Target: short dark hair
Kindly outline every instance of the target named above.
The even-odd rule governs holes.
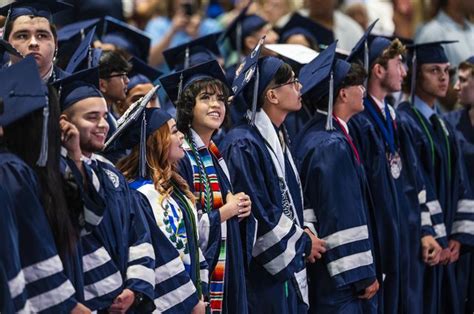
[[[118,49],[116,50],[108,50],[103,52],[100,58],[99,65],[99,77],[102,79],[108,79],[112,73],[117,72],[127,72],[127,73],[131,70],[132,66],[127,60],[124,53]]]
[[[226,112],[223,125],[226,125],[229,114],[229,108],[227,100],[229,96],[229,89],[224,83],[217,79],[211,78],[204,78],[192,83],[183,90],[177,102],[177,111],[176,113],[177,121],[176,121],[178,130],[179,130],[185,134],[189,133],[191,124],[193,119],[193,109],[195,105],[197,96],[204,90],[209,90],[213,93],[217,93],[221,91],[225,100]]]
[[[358,63],[351,63],[351,66],[349,72],[341,83],[334,91],[333,98],[335,100],[339,94],[341,89],[353,86],[363,85],[365,80],[367,77],[367,73],[363,66]],[[315,108],[323,110],[327,110],[329,98],[329,93],[315,101],[310,100],[314,97],[304,97],[304,101],[307,106],[314,109]]]
[[[474,78],[474,63],[471,63],[467,61],[464,61],[460,63],[458,67],[459,70],[470,70],[471,76],[473,76]]]

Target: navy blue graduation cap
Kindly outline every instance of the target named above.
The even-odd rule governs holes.
[[[36,62],[32,56],[28,56],[23,60],[0,71],[0,96],[3,103],[3,112],[0,112],[0,126],[5,126],[38,109],[43,108],[43,118],[41,151],[36,164],[41,167],[46,166],[48,151],[48,121],[49,117],[48,98],[46,87],[43,83],[37,67]]]
[[[474,65],[474,55],[465,60],[465,62],[469,63]]]
[[[82,41],[86,35],[93,27],[97,27],[101,19],[97,18],[93,19],[84,20],[69,24],[68,24],[60,28],[57,33],[57,39],[60,44],[64,42],[69,41],[76,37],[80,37]]]
[[[92,97],[103,97],[103,96],[99,89],[99,78],[98,67],[83,70],[70,75],[60,80],[54,82],[54,86],[57,87],[60,100],[61,111],[65,110],[81,100]]]
[[[116,151],[119,150],[129,149],[140,143],[139,166],[139,176],[144,179],[147,175],[146,166],[146,140],[151,134],[165,123],[172,118],[165,110],[158,108],[146,108],[146,106],[160,86],[156,86],[139,100],[130,106],[118,121],[118,126],[116,130],[105,144],[104,150]]]
[[[43,17],[51,21],[53,14],[72,8],[72,5],[68,4],[67,2],[55,0],[18,0],[8,4],[0,8],[0,14],[7,17],[6,23],[15,19],[20,16],[26,15],[39,17]]]
[[[140,84],[146,84],[148,83],[153,84],[162,74],[161,72],[150,66],[143,61],[135,57],[130,58],[130,62],[132,65],[132,70],[128,73],[129,81],[127,88],[130,90],[136,86]]]
[[[94,38],[96,28],[94,25],[91,30],[87,34],[74,53],[69,61],[69,62],[65,69],[66,72],[71,73],[75,72],[81,63],[85,62],[84,68],[90,68],[92,65],[92,42]]]
[[[217,44],[218,38],[222,33],[220,32],[215,33],[200,37],[181,45],[163,51],[164,58],[169,68],[178,71],[198,64],[217,59],[220,54],[219,48]]]
[[[333,101],[334,93],[343,81],[349,72],[351,67],[350,63],[335,57],[336,53],[336,48],[337,42],[334,42],[318,55],[313,61],[306,65],[300,70],[299,79],[303,86],[301,93],[303,96],[308,94],[317,101],[329,94],[328,107],[328,117],[326,125],[327,130],[333,130],[332,121]]]
[[[11,55],[18,56],[16,57],[22,58],[24,58],[23,57],[18,50],[17,50],[7,41],[3,39],[0,39],[0,55],[2,55],[6,52]]]
[[[449,60],[446,54],[442,45],[455,43],[458,41],[447,40],[442,41],[437,41],[433,42],[419,43],[406,46],[409,50],[409,56],[408,62],[412,72],[411,79],[411,99],[412,105],[414,102],[414,93],[416,85],[416,77],[417,67],[423,64],[438,63],[448,63]]]
[[[243,41],[246,37],[268,24],[268,21],[259,16],[254,14],[250,15],[247,15],[247,12],[253,1],[249,1],[249,3],[228,26],[222,35],[221,39],[229,38],[232,48],[236,50],[240,56],[242,49]]]
[[[143,60],[148,60],[149,51],[151,43],[150,37],[143,31],[135,27],[117,19],[109,16],[105,16],[101,37],[101,42],[111,44]]]
[[[217,61],[214,60],[180,71],[169,74],[160,78],[163,87],[172,102],[176,104],[183,90],[185,90],[189,85],[198,80],[205,79],[217,79],[227,85],[227,81],[224,73],[221,67]]]
[[[376,19],[367,29],[365,32],[356,44],[352,49],[349,55],[346,60],[348,62],[354,62],[355,59],[358,59],[362,61],[366,72],[368,72],[369,68],[369,45],[368,40],[370,33],[379,19]]]
[[[326,46],[334,41],[334,35],[332,31],[308,18],[303,16],[298,13],[294,13],[286,24],[279,30],[280,37],[279,42],[285,43],[290,36],[297,34],[301,34],[308,38],[316,45],[321,45]]]

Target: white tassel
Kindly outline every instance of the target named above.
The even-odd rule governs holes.
[[[48,156],[48,131],[49,109],[49,105],[48,96],[45,96],[46,100],[46,105],[43,109],[43,119],[42,134],[41,143],[40,154],[38,159],[36,163],[37,166],[41,167],[45,167],[47,162]]]
[[[333,130],[333,104],[334,84],[334,78],[333,71],[331,71],[329,85],[329,90],[328,109],[328,113],[326,125],[326,130]]]
[[[257,64],[256,68],[255,79],[254,83],[253,96],[252,102],[251,121],[251,125],[255,125],[255,119],[257,107],[258,98],[259,78],[259,68]]]
[[[141,178],[146,178],[147,172],[146,145],[146,127],[147,125],[145,111],[142,112],[143,116],[141,124],[140,143],[139,167],[139,174]]]

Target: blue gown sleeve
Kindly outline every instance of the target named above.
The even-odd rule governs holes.
[[[287,281],[304,268],[305,264],[304,255],[310,238],[298,225],[283,213],[281,201],[276,195],[280,195],[278,180],[271,170],[271,160],[264,157],[257,151],[256,144],[248,140],[242,139],[231,143],[226,147],[224,154],[229,170],[234,190],[243,192],[250,196],[252,203],[252,213],[256,220],[257,226],[256,240],[252,248],[252,257],[259,264],[272,276],[281,282]],[[277,183],[268,181],[269,175],[273,180]]]
[[[323,261],[334,284],[337,288],[353,284],[356,290],[361,289],[356,283],[366,280],[369,284],[373,282],[376,276],[369,230],[367,223],[367,211],[357,167],[349,145],[339,140],[330,139],[317,150],[309,151],[301,161],[300,170],[306,204],[315,212],[316,229],[320,238],[326,241],[326,252],[323,256]]]

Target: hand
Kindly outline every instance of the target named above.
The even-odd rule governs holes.
[[[422,256],[423,262],[429,265],[429,266],[433,266],[439,263],[440,259],[440,255],[442,250],[441,246],[438,243],[434,238],[433,236],[429,235],[425,236],[421,239],[422,252]]]
[[[90,309],[87,308],[87,307],[80,303],[77,303],[75,307],[72,309],[70,313],[73,314],[87,314],[91,313]]]
[[[322,256],[322,254],[326,252],[326,248],[325,247],[326,243],[322,240],[317,237],[308,229],[304,229],[304,233],[305,232],[310,236],[311,240],[311,252],[309,256],[307,256],[307,262],[308,260],[311,264],[312,263],[316,262],[316,259],[320,259]]]
[[[247,211],[250,211],[251,206],[251,202],[246,194],[242,192],[235,195],[229,192],[226,196],[226,204],[219,209],[221,218],[221,223],[235,216],[240,215],[242,209],[244,215],[247,214]],[[245,201],[241,201],[241,199],[248,199]]]
[[[61,132],[61,141],[62,145],[66,148],[71,159],[75,161],[80,160],[82,154],[80,146],[80,135],[78,130],[75,125],[68,121],[65,115],[61,115],[59,123]]]
[[[205,314],[206,312],[207,303],[205,302],[201,299],[196,305],[193,309],[191,313],[192,314]]]
[[[449,240],[448,244],[448,248],[450,251],[450,258],[449,263],[453,263],[457,261],[459,258],[461,245],[459,241],[455,240]]]
[[[439,263],[443,265],[447,265],[449,263],[450,259],[451,252],[449,248],[444,248],[446,249],[442,249],[440,256],[440,261]]]
[[[241,220],[249,216],[251,212],[251,205],[252,203],[249,196],[244,193],[239,193],[238,195],[240,203],[238,204],[239,208],[238,213],[239,211],[238,218]]]
[[[108,310],[109,313],[125,313],[131,306],[134,302],[135,298],[134,292],[129,289],[124,289],[121,294],[116,297],[113,302],[113,303]]]
[[[359,298],[364,299],[371,299],[377,292],[379,288],[379,285],[378,280],[375,280],[369,287],[365,288],[364,294],[359,296]]]

